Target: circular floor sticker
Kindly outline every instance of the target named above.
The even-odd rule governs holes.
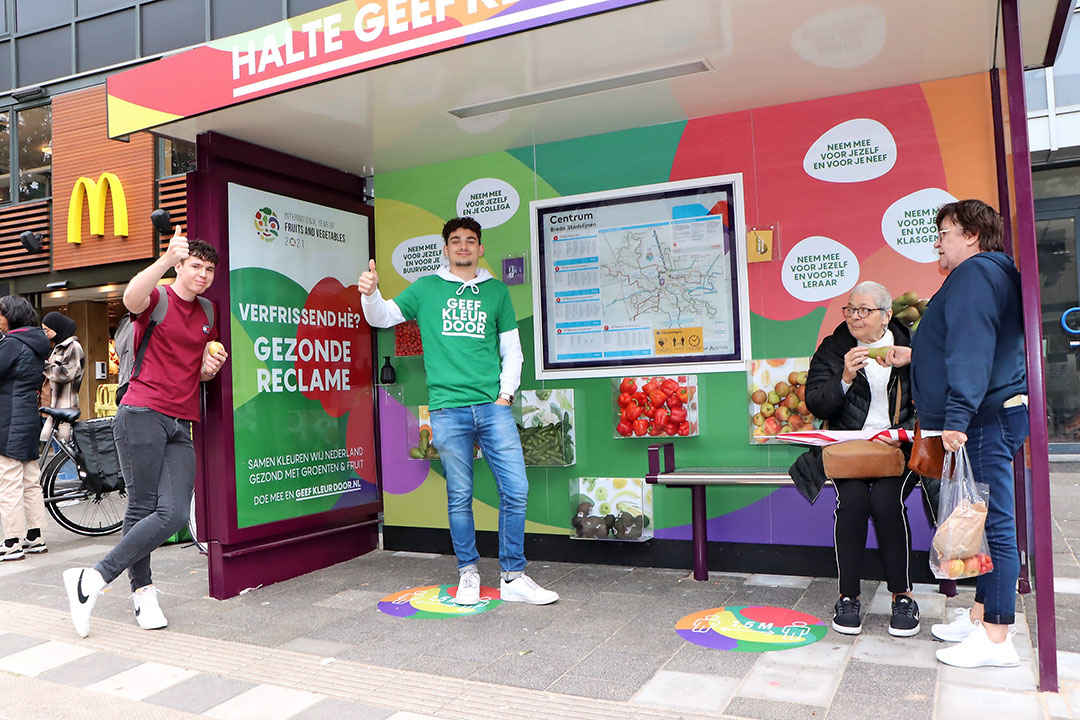
[[[801,647],[817,641],[826,635],[827,627],[825,623],[812,615],[784,608],[768,606],[726,606],[701,611],[685,616],[676,623],[676,631],[684,639],[694,644],[717,649],[741,652],[763,652]]]
[[[491,610],[502,603],[499,590],[485,586],[480,587],[480,602],[471,606],[455,604],[454,599],[457,589],[456,585],[437,585],[408,589],[385,597],[378,602],[378,609],[389,615],[406,618],[442,618],[472,615]]]

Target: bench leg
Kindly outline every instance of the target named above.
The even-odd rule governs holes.
[[[703,581],[708,581],[707,554],[707,543],[706,490],[705,485],[696,485],[691,488],[692,500],[692,532],[694,575],[694,580]]]

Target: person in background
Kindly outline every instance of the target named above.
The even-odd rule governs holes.
[[[869,348],[908,347],[911,333],[904,324],[892,318],[891,297],[886,288],[879,283],[867,281],[854,286],[843,309],[845,320],[822,342],[812,357],[807,377],[805,403],[814,416],[827,421],[831,430],[882,430],[894,427],[912,428],[915,422],[908,367],[890,367],[869,357]],[[898,477],[833,480],[837,496],[834,518],[834,541],[839,580],[839,599],[835,602],[832,626],[838,633],[854,635],[862,632],[860,591],[862,575],[860,565],[865,552],[869,518],[873,518],[887,584],[892,596],[892,614],[888,630],[892,636],[911,637],[920,631],[919,607],[911,594],[912,584],[910,576],[911,536],[905,499],[918,482],[918,476],[906,470]],[[803,497],[814,503],[826,479],[821,448],[812,448],[798,458],[789,473]],[[897,447],[899,440],[876,440]]]
[[[46,407],[63,408],[74,408],[79,406],[78,394],[85,371],[85,358],[82,346],[75,335],[76,322],[59,312],[53,311],[45,315],[42,321],[42,330],[53,345],[52,350],[46,360],[44,369],[45,383],[42,388],[41,405]],[[54,423],[53,417],[46,417],[39,439],[43,443],[49,439]],[[70,425],[64,423],[57,432],[58,437],[65,440],[70,437],[71,429]]]
[[[0,332],[4,333],[0,343],[0,522],[3,528],[3,543],[0,547],[0,561],[24,560],[26,553],[47,553],[47,547],[41,535],[46,513],[39,481],[40,471],[38,466],[40,421],[38,411],[38,398],[46,356],[49,352],[49,342],[38,323],[36,314],[26,298],[8,295],[0,298]]]
[[[499,521],[499,552],[502,600],[542,605],[558,601],[558,593],[542,588],[525,573],[524,540],[528,486],[521,444],[511,409],[514,393],[518,387],[523,359],[515,312],[506,286],[477,264],[484,253],[479,222],[470,217],[450,219],[443,227],[444,251],[450,264],[433,275],[419,278],[393,300],[381,298],[374,259],[359,277],[357,285],[365,318],[373,327],[390,327],[415,317],[423,339],[432,433],[446,475],[450,534],[458,561],[459,581],[454,602],[471,606],[480,602],[480,582],[473,513],[473,447],[478,443],[493,474],[500,498]]]
[[[969,199],[943,205],[937,213],[939,268],[948,275],[922,317],[911,348],[896,348],[888,359],[896,364],[910,361],[913,392],[922,431],[940,431],[945,451],[956,451],[966,446],[975,481],[990,486],[989,505],[985,528],[994,570],[977,577],[974,608],[957,610],[954,622],[933,625],[930,632],[939,639],[960,644],[936,652],[939,662],[958,667],[1013,666],[1020,662],[1009,627],[1015,622],[1015,596],[1019,570],[1012,460],[1029,433],[1029,423],[1020,277],[1010,257],[1004,253],[1002,216],[981,200]]]

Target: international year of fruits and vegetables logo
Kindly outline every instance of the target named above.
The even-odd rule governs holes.
[[[280,223],[278,219],[271,208],[265,207],[256,211],[254,218],[254,226],[257,234],[264,240],[271,243],[279,234]]]
[[[813,643],[825,636],[827,629],[825,623],[812,615],[788,609],[770,606],[726,606],[702,611],[685,616],[676,623],[676,633],[689,642],[706,647],[739,652],[763,652],[801,647]]]
[[[457,585],[434,585],[400,591],[383,598],[378,603],[378,609],[382,612],[396,617],[409,618],[444,618],[478,614],[492,609],[502,604],[499,590],[485,586],[480,587],[480,601],[472,606],[454,604]]]

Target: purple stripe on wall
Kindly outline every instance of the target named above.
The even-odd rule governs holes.
[[[709,542],[728,542],[833,547],[833,511],[835,507],[835,490],[826,485],[815,504],[811,506],[793,487],[780,488],[764,498],[736,511],[707,520]],[[916,489],[906,501],[912,534],[912,549],[917,550],[928,550],[933,532],[926,518],[921,491]],[[687,524],[655,530],[655,538],[691,540],[691,526]],[[875,533],[869,532],[867,547],[877,548]]]
[[[510,26],[469,35],[465,39],[465,44],[473,43],[564,21],[576,19],[599,13],[630,6],[644,4],[655,0],[608,0],[585,8],[566,11],[536,20],[524,22]],[[492,17],[499,17],[517,14],[524,10],[542,7],[553,4],[553,0],[522,0]]]

